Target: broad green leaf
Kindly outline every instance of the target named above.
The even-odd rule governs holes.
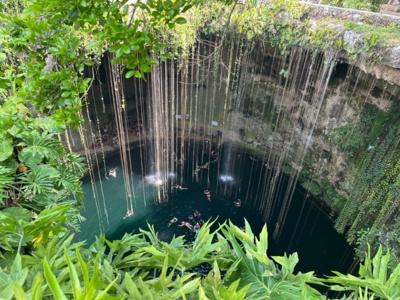
[[[38,164],[42,161],[45,156],[39,147],[30,146],[32,147],[27,147],[22,150],[19,154],[19,159],[20,157],[21,162],[30,167],[32,167]]]
[[[22,286],[23,286],[28,275],[28,269],[26,268],[22,268],[21,256],[18,252],[17,254],[14,261],[10,269],[10,273],[17,283],[18,283]]]
[[[34,279],[34,281],[32,289],[32,299],[34,299],[38,300],[42,299],[43,292],[42,289],[42,285],[43,279],[40,273],[37,273]]]
[[[26,295],[24,291],[20,285],[16,282],[14,284],[14,296],[16,300],[27,300]]]
[[[28,268],[22,268],[21,257],[19,253],[16,254],[14,261],[9,270],[7,274],[1,267],[0,270],[0,299],[12,299],[15,292],[20,293],[20,289],[25,283],[25,281],[28,275]]]
[[[9,197],[6,191],[9,187],[8,185],[14,181],[13,172],[11,169],[3,166],[0,166],[0,204],[2,199],[3,198],[7,198]]]
[[[10,157],[12,155],[13,151],[13,147],[10,140],[9,140],[3,137],[5,136],[0,135],[0,161],[4,161]]]
[[[182,17],[179,17],[175,19],[175,23],[180,24],[186,24],[187,22],[187,20],[186,19]]]
[[[56,300],[67,300],[67,298],[59,284],[56,277],[51,270],[47,260],[46,257],[43,261],[44,276],[45,276],[46,281],[49,285],[50,289],[51,289]]]
[[[379,274],[381,265],[382,250],[382,246],[380,245],[377,252],[375,256],[372,260],[372,278],[378,279],[379,278]]]
[[[90,50],[99,46],[99,42],[97,41],[93,41],[91,42],[87,45],[87,49]]]
[[[77,18],[80,15],[80,11],[78,7],[75,7],[69,11],[68,16],[69,18],[73,20]]]
[[[119,279],[120,275],[118,275],[103,291],[96,296],[95,300],[99,300],[105,298],[110,298],[108,297],[107,297],[107,293],[114,285]]]
[[[86,60],[85,59],[84,64],[88,66],[93,66],[94,64],[94,62],[90,60]]]
[[[71,92],[70,91],[66,91],[62,93],[61,96],[61,97],[66,98],[70,96],[71,94]]]
[[[88,267],[79,250],[80,249],[76,249],[76,256],[78,257],[80,265],[81,265],[81,272],[83,276],[83,285],[86,287],[90,286],[89,285],[89,274]]]
[[[387,252],[381,259],[380,269],[379,272],[378,277],[381,282],[386,284],[387,278],[388,267],[388,263],[390,259],[390,254],[388,249]]]
[[[13,285],[9,274],[5,273],[0,267],[0,299],[6,299],[4,300],[12,299],[12,298],[14,294]]]
[[[200,284],[199,286],[199,290],[198,292],[199,300],[207,300],[210,298],[207,298],[205,293],[204,290]]]
[[[135,75],[136,70],[135,72],[135,70],[131,70],[127,72],[125,76],[126,78],[130,78]]]
[[[13,156],[11,156],[6,160],[2,162],[2,165],[7,168],[11,170],[10,171],[9,173],[13,175],[15,174],[15,172],[19,166],[19,164]]]
[[[136,285],[131,278],[130,274],[129,273],[125,273],[124,280],[125,287],[129,294],[129,295],[133,297],[133,299],[141,299],[142,296],[138,289]]]
[[[76,268],[74,264],[73,264],[66,248],[64,248],[64,256],[67,262],[70,276],[71,280],[72,289],[74,297],[74,299],[81,299],[82,295],[81,286],[80,287],[80,282]]]
[[[266,254],[266,253],[268,249],[268,234],[267,230],[266,225],[264,225],[261,232],[259,236],[259,240],[257,239],[256,238],[257,252],[260,254]]]
[[[299,261],[297,253],[294,253],[288,256],[286,256],[286,252],[284,256],[274,256],[272,257],[276,262],[282,266],[283,277],[284,279],[288,279],[289,276],[293,274],[295,266],[296,266]]]
[[[189,281],[180,289],[180,292],[183,294],[188,294],[194,291],[195,290],[197,290],[200,283],[200,278],[196,278]]]
[[[28,210],[24,208],[20,207],[10,207],[3,210],[4,213],[8,213],[12,214],[15,218],[21,221],[22,220],[26,222],[29,222],[31,219],[31,212]]]

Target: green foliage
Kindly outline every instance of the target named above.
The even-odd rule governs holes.
[[[234,27],[234,31],[246,37],[247,40],[252,40],[253,38],[261,36],[268,21],[267,12],[266,7],[262,5],[258,5],[253,2],[247,1],[242,5],[238,7],[233,12],[231,16],[230,23],[231,26]]]
[[[348,124],[334,129],[326,136],[327,141],[336,146],[348,156],[351,161],[357,161],[367,150],[369,145],[375,145],[379,136],[380,136],[385,132],[387,123],[390,119],[392,113],[386,113],[379,110],[376,106],[367,104],[361,113],[359,121],[353,124],[353,120],[348,120]]]
[[[322,186],[326,187],[323,194],[323,199],[333,208],[334,213],[340,212],[343,208],[346,202],[347,198],[342,195],[336,191],[336,189],[330,183],[326,183],[328,184]]]
[[[27,267],[22,267],[21,257],[20,254],[17,254],[10,268],[10,272],[6,272],[0,268],[0,288],[1,292],[0,294],[2,299],[12,299],[14,294],[15,295],[19,293],[19,288],[25,285],[27,276],[29,271]]]
[[[355,47],[346,43],[344,44],[344,48],[348,54],[350,59],[354,60],[359,59],[368,59],[372,63],[382,60],[382,56],[377,52],[379,51],[374,51],[376,48],[380,39],[379,34],[373,33],[365,33],[361,46]]]
[[[398,245],[392,239],[397,239],[396,234],[398,227],[396,219],[397,209],[399,204],[400,172],[399,149],[392,145],[398,145],[399,139],[398,113],[399,107],[394,103],[388,112],[382,112],[371,106],[366,109],[361,116],[360,121],[352,130],[351,137],[341,136],[336,136],[332,141],[338,138],[343,142],[343,151],[352,147],[348,142],[359,144],[360,149],[353,148],[350,162],[355,174],[351,189],[347,200],[343,206],[335,223],[335,228],[340,232],[346,232],[348,241],[353,244],[357,238],[357,234],[361,235],[358,240],[358,257],[362,256],[365,251],[367,241],[371,244],[374,254],[378,249],[378,245],[383,244],[386,249],[392,249],[393,258],[390,265],[393,269],[399,260]],[[346,131],[350,125],[345,125]],[[334,133],[340,133],[340,129]]]
[[[145,299],[287,299],[327,299],[308,284],[333,284],[332,290],[351,291],[361,299],[374,294],[384,299],[396,299],[399,292],[399,267],[391,274],[387,274],[388,253],[383,257],[381,249],[372,261],[367,254],[366,262],[360,266],[360,277],[337,273],[326,280],[314,277],[312,272],[295,274],[294,270],[299,259],[296,253],[289,255],[268,257],[268,235],[265,225],[258,238],[253,233],[247,221],[245,232],[231,223],[221,225],[217,232],[209,232],[211,223],[207,223],[201,228],[198,239],[194,244],[186,244],[182,237],[175,237],[168,243],[159,240],[157,234],[151,226],[149,231],[142,230],[138,235],[126,234],[121,240],[109,241],[102,236],[86,249],[83,242],[73,243],[73,235],[61,237],[55,235],[45,244],[40,244],[29,253],[24,255],[16,254],[8,266],[0,268],[0,299],[24,298],[35,299],[49,298],[56,299],[122,299],[126,298]],[[211,271],[203,278],[190,269],[201,264],[210,266]]]
[[[159,39],[157,29],[166,26],[171,29],[187,21],[180,15],[202,1],[198,0],[166,1],[154,0],[129,4],[125,1],[110,2],[101,0],[87,1],[69,1],[65,3],[53,0],[33,0],[31,1],[7,1],[1,4],[5,10],[0,16],[0,160],[0,208],[19,205],[39,212],[47,208],[74,202],[75,212],[69,214],[69,218],[66,223],[70,229],[77,229],[77,225],[81,218],[79,214],[81,200],[83,196],[80,179],[85,171],[83,159],[73,154],[67,154],[60,140],[60,135],[64,134],[68,125],[76,129],[82,120],[82,104],[86,99],[88,90],[94,79],[84,77],[90,72],[84,72],[90,67],[99,65],[103,54],[107,51],[112,53],[114,59],[113,63],[119,63],[129,70],[126,75],[140,77],[159,61],[152,56],[169,46]]]
[[[258,240],[246,224],[246,233],[232,225],[222,225],[218,233],[209,233],[210,224],[205,224],[193,245],[186,245],[182,237],[174,238],[170,243],[160,242],[153,228],[138,235],[127,235],[120,241],[107,241],[102,235],[87,249],[80,243],[73,244],[67,229],[77,229],[82,192],[79,180],[85,170],[81,157],[67,153],[58,138],[69,126],[76,128],[82,120],[81,111],[93,78],[85,78],[87,68],[99,66],[103,53],[110,52],[114,62],[126,69],[126,76],[141,78],[160,60],[170,57],[168,42],[180,40],[172,37],[174,28],[181,29],[177,36],[183,39],[187,17],[180,16],[202,1],[196,0],[165,1],[161,0],[130,3],[126,1],[62,1],[50,0],[10,1],[0,3],[2,10],[0,17],[0,169],[0,227],[1,239],[0,298],[9,299],[71,298],[153,298],[176,299],[187,298],[218,299],[232,297],[237,299],[256,298],[321,299],[321,295],[307,284],[320,282],[310,273],[293,275],[298,258],[296,254],[271,259],[267,255],[267,233],[265,227]],[[299,21],[305,8],[296,1],[278,0],[267,6],[258,6],[255,1],[242,6],[234,4],[230,1],[207,3],[210,14],[204,13],[198,24],[191,29],[192,36],[206,16],[211,18],[207,28],[213,33],[227,32],[229,28],[239,32],[248,39],[269,37],[270,45],[279,47],[282,54],[287,55],[291,47],[305,41],[303,28]],[[371,193],[380,204],[384,196],[388,196],[375,227],[381,223],[397,203],[395,192],[399,182],[397,161],[388,156],[383,162],[382,177],[376,176],[360,182],[381,182],[378,188]],[[212,266],[212,271],[204,280],[190,270],[202,263]],[[378,34],[372,34],[364,40],[369,50],[376,47]],[[326,30],[313,33],[317,46],[324,34]],[[380,136],[380,127],[374,126],[369,129],[372,136]],[[263,109],[263,118],[268,119],[274,109]],[[353,212],[357,204],[352,203],[348,211]],[[372,206],[374,198],[370,197],[366,203]],[[393,170],[389,167],[394,161],[397,165]],[[340,226],[348,225],[346,217]],[[225,276],[221,276],[221,270],[227,270]],[[367,288],[361,292],[367,297]],[[364,164],[359,170],[366,170]]]
[[[336,33],[334,28],[333,28],[328,24],[319,23],[318,25],[314,22],[310,20],[310,26],[306,28],[309,38],[308,42],[312,44],[315,48],[316,45],[319,49],[320,48],[328,50],[329,49],[339,48],[343,45],[341,39]]]
[[[304,163],[307,165],[311,165],[313,162],[314,161],[313,154],[311,151],[308,151],[305,155],[304,159]]]
[[[280,298],[301,299],[321,299],[321,294],[306,284],[304,283],[319,283],[313,276],[312,272],[294,275],[294,268],[298,261],[297,254],[280,257],[273,257],[273,261],[265,255],[268,248],[268,237],[265,225],[260,235],[259,240],[255,237],[248,223],[246,221],[246,233],[242,232],[239,228],[230,223],[228,227],[222,228],[223,234],[232,246],[234,256],[240,261],[235,277],[230,280],[240,279],[239,287],[248,288],[247,295],[252,299]],[[274,261],[279,264],[281,269],[276,266]]]
[[[4,200],[8,199],[9,196],[7,192],[8,187],[13,181],[14,180],[13,175],[13,170],[9,168],[1,166],[0,167],[0,205],[4,206]]]
[[[400,262],[400,255],[399,251],[400,247],[400,224],[399,220],[395,220],[392,224],[382,226],[378,228],[369,228],[364,230],[360,230],[358,233],[357,245],[356,249],[356,256],[360,259],[364,259],[365,253],[367,253],[370,244],[372,255],[375,255],[378,250],[381,244],[384,252],[390,250],[391,254],[390,259],[388,263],[388,270],[393,271]]]
[[[75,299],[95,299],[105,296],[117,299],[123,297],[169,299],[179,299],[183,297],[197,298],[201,295],[210,299],[224,299],[231,296],[235,299],[275,297],[293,297],[290,299],[301,299],[303,295],[310,299],[320,299],[321,295],[305,283],[316,282],[311,273],[294,275],[293,271],[298,259],[296,254],[282,257],[273,257],[282,268],[275,266],[274,261],[267,257],[268,238],[265,226],[259,239],[255,238],[247,222],[246,225],[246,234],[232,224],[221,226],[221,233],[210,233],[209,229],[212,223],[206,223],[201,229],[198,237],[193,245],[186,245],[181,237],[175,238],[169,243],[161,242],[152,228],[137,235],[126,235],[119,241],[109,242],[102,236],[88,249],[81,248],[81,244],[71,244],[72,237],[59,240],[55,237],[44,247],[40,245],[29,255],[23,256],[24,269],[21,269],[21,257],[17,255],[10,270],[2,273],[3,277],[15,278],[21,289],[13,289],[13,284],[0,292],[1,298],[10,299],[17,293],[29,295],[34,293],[52,295],[57,299],[67,299],[71,293]],[[190,268],[205,263],[210,264],[212,271],[203,279],[190,272]],[[227,272],[221,276],[221,267]],[[211,242],[218,236],[217,243]],[[31,281],[36,283],[30,286]]]
[[[18,207],[13,207],[7,208],[0,212],[0,232],[3,240],[0,243],[0,248],[9,252],[16,253],[20,253],[23,248],[28,249],[39,244],[45,244],[53,236],[66,232],[66,228],[63,226],[67,219],[72,217],[67,211],[73,211],[72,207],[68,205],[60,205],[53,208],[44,210],[36,217],[32,220],[31,211]]]
[[[389,275],[388,272],[388,263],[390,256],[389,252],[382,256],[382,247],[379,247],[379,250],[373,259],[371,259],[369,248],[364,263],[361,263],[359,271],[359,277],[351,275],[345,275],[338,272],[333,272],[337,277],[330,277],[328,282],[337,284],[341,284],[331,288],[338,291],[352,291],[357,294],[362,287],[368,296],[377,297],[380,299],[398,299],[400,296],[400,265],[398,265],[394,271]]]
[[[381,4],[381,1],[375,0],[326,0],[322,2],[325,4],[347,8],[377,12],[379,12]]]

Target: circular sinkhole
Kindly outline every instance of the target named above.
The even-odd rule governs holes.
[[[99,165],[95,172],[94,181],[89,176],[84,179],[83,184],[85,199],[83,215],[86,219],[76,238],[92,243],[102,231],[109,240],[119,239],[126,233],[138,233],[140,228],[147,230],[149,224],[153,225],[161,240],[168,241],[174,236],[184,235],[188,242],[195,240],[195,232],[184,226],[177,226],[183,221],[195,226],[198,220],[216,220],[214,228],[228,219],[238,226],[243,227],[245,218],[249,223],[257,236],[266,223],[269,235],[268,256],[297,252],[300,260],[295,271],[307,272],[313,270],[318,276],[332,275],[331,270],[346,273],[350,268],[354,255],[352,248],[347,244],[345,238],[334,230],[332,222],[327,211],[321,207],[321,202],[311,196],[300,187],[294,185],[292,192],[288,191],[290,184],[290,177],[282,174],[276,176],[275,165],[226,143],[218,150],[205,147],[201,143],[186,141],[184,148],[177,144],[173,170],[155,172],[154,159],[140,160],[148,150],[147,146],[137,147],[130,152],[132,168],[128,179],[131,185],[133,216],[127,216],[127,212],[130,208],[127,200],[123,168],[118,155],[107,158],[106,165]],[[167,192],[165,202],[157,203],[157,188],[166,185]],[[107,176],[107,172],[112,168],[116,170],[116,177]],[[185,152],[183,156],[178,150],[183,148]],[[285,205],[284,219],[282,217],[282,210]],[[196,218],[196,212],[201,214],[200,218]],[[206,196],[208,190],[210,194],[210,199]],[[178,221],[170,223],[174,217]],[[241,205],[237,205],[239,198]],[[274,190],[271,186],[273,181]]]

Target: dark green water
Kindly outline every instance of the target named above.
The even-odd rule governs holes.
[[[135,214],[132,218],[123,219],[127,211],[121,166],[119,156],[108,158],[106,162],[106,169],[114,167],[117,169],[117,178],[105,179],[104,167],[100,166],[100,175],[105,198],[103,202],[99,180],[95,183],[98,194],[99,217],[93,194],[90,178],[84,178],[85,206],[83,213],[87,220],[82,225],[82,230],[78,235],[79,239],[92,243],[101,231],[111,240],[120,238],[127,232],[139,232],[138,228],[148,229],[147,223],[153,224],[160,238],[167,241],[174,235],[184,235],[188,241],[194,240],[194,233],[185,227],[178,227],[178,222],[168,227],[169,220],[175,216],[181,221],[185,220],[197,210],[201,213],[203,220],[218,218],[219,223],[229,219],[238,226],[242,226],[245,218],[249,221],[254,232],[258,235],[264,223],[257,209],[250,200],[238,208],[233,203],[234,199],[259,198],[258,179],[264,176],[267,171],[261,160],[253,161],[248,154],[242,153],[238,156],[229,146],[221,151],[219,161],[210,163],[209,177],[206,170],[199,171],[199,182],[192,181],[193,173],[191,160],[195,153],[199,166],[214,159],[209,152],[195,145],[189,145],[187,149],[185,166],[183,174],[177,174],[169,180],[176,183],[180,177],[184,178],[183,186],[189,189],[172,192],[167,203],[155,204],[155,188],[142,177],[139,148],[132,150],[131,154],[133,159],[134,207]],[[329,218],[318,206],[314,199],[306,197],[304,191],[296,188],[280,237],[277,241],[272,240],[272,235],[279,212],[279,202],[267,225],[270,237],[268,255],[277,255],[298,252],[300,260],[296,270],[304,272],[312,270],[319,275],[329,275],[331,269],[347,273],[352,262],[353,251],[346,243],[344,237],[336,233]],[[228,182],[221,181],[221,174],[226,175],[224,170],[230,170],[229,176],[232,176],[232,181]],[[210,190],[212,195],[211,202],[206,200],[204,189]],[[283,199],[285,181],[282,190],[273,196]],[[108,214],[108,223],[104,213],[105,206]],[[230,161],[235,167],[226,168]]]

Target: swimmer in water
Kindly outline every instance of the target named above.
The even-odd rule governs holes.
[[[193,175],[196,175],[201,169],[201,168],[197,166],[195,170],[193,171]]]
[[[201,169],[208,169],[208,167],[209,163],[207,161],[207,163],[199,167]]]
[[[194,213],[194,217],[198,219],[199,221],[201,217],[201,214],[196,210]]]
[[[194,226],[195,235],[195,239],[196,238],[200,230],[200,226],[201,227],[199,223],[195,223],[197,224]]]
[[[193,227],[189,222],[181,221],[181,225],[177,225],[180,227],[186,226],[187,228],[193,231]]]
[[[211,201],[211,195],[210,191],[206,190],[205,189],[204,193],[209,201]]]
[[[111,176],[115,178],[116,176],[116,169],[115,168],[111,168],[109,172],[109,176]]]
[[[187,188],[185,188],[178,184],[175,184],[174,187],[176,189],[183,190],[187,190]]]
[[[125,216],[125,217],[122,218],[125,219],[133,216],[134,214],[133,210],[128,210]]]
[[[267,169],[271,169],[272,168],[268,162],[266,163],[264,163],[264,165]]]
[[[169,227],[174,223],[178,221],[179,220],[175,217],[173,217],[169,222],[168,227]]]

